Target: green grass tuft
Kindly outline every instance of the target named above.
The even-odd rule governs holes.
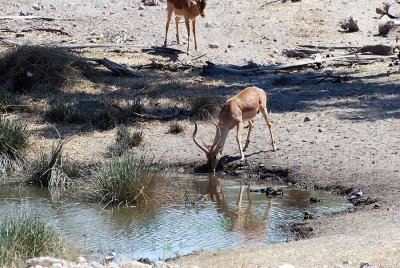
[[[102,165],[96,173],[91,186],[86,192],[94,198],[107,204],[119,204],[130,205],[156,203],[160,203],[170,199],[174,192],[170,178],[161,170],[156,167],[155,159],[146,155],[137,156],[135,155],[125,155],[119,158],[114,158]]]
[[[184,127],[178,122],[177,121],[173,121],[169,126],[169,128],[168,133],[173,134],[179,134],[183,132],[184,131]]]
[[[109,146],[108,147],[107,149],[110,156],[120,156],[127,152],[130,148],[136,147],[140,145],[143,139],[143,133],[141,132],[137,132],[131,133],[125,125],[120,125],[118,128],[115,142]]]
[[[0,222],[0,267],[22,267],[25,260],[30,258],[48,255],[60,257],[64,256],[66,248],[55,231],[37,216],[30,215],[29,213],[24,213],[17,217],[12,217],[6,218]]]
[[[46,112],[46,116],[50,122],[59,123],[72,123],[81,124],[86,122],[86,119],[84,115],[78,112],[76,108],[71,104],[67,103],[68,104],[62,103],[61,104],[57,104],[51,105],[49,110]]]
[[[25,123],[16,121],[12,121],[0,115],[0,155],[5,155],[12,159],[20,159],[23,153],[29,146],[29,138],[30,134]]]

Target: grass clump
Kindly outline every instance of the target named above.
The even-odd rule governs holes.
[[[82,77],[82,71],[78,66],[79,58],[72,53],[62,48],[39,46],[24,45],[15,48],[9,51],[0,58],[0,72],[1,82],[7,85],[7,89],[14,92],[32,92],[40,90],[57,90],[64,86],[70,82],[75,82]]]
[[[55,171],[55,168],[60,165],[61,161],[61,155],[63,144],[60,140],[51,150],[50,154],[44,152],[40,152],[37,158],[32,161],[30,169],[30,175],[26,182],[26,183],[48,187],[49,186],[55,186],[60,185],[65,183],[65,178],[57,171]]]
[[[137,156],[135,155],[125,155],[119,158],[114,158],[109,161],[104,163],[97,172],[93,181],[92,189],[91,193],[95,193],[94,197],[103,202],[109,204],[119,204],[130,205],[156,203],[160,203],[171,197],[173,193],[172,185],[168,176],[161,170],[156,167],[155,159],[146,155]]]
[[[46,113],[46,117],[47,117],[49,121],[56,123],[74,123],[79,124],[83,123],[87,120],[86,119],[83,114],[79,113],[75,107],[72,104],[68,103],[58,103],[60,104],[55,104],[51,105],[49,110]]]
[[[16,121],[12,121],[0,115],[0,154],[8,157],[13,160],[20,159],[23,151],[28,148],[29,144],[29,140],[30,134],[25,123]]]
[[[217,106],[214,98],[209,96],[203,96],[192,99],[191,104],[191,110],[192,116],[196,119],[201,120],[205,120],[209,119],[210,115],[215,115],[215,114],[217,110]]]
[[[131,148],[139,146],[140,144],[143,140],[143,133],[141,132],[135,132],[131,133],[128,128],[124,125],[120,125],[117,130],[115,142],[109,146],[108,147],[107,149],[110,156],[121,156]]]
[[[0,267],[22,267],[25,260],[35,257],[47,255],[60,257],[65,255],[65,246],[60,239],[58,234],[47,225],[44,221],[40,220],[38,216],[34,216],[24,212],[22,215],[14,217],[6,218],[0,222]]]
[[[167,133],[174,134],[179,134],[183,132],[184,131],[184,127],[178,122],[177,121],[173,121],[169,126],[169,129]]]

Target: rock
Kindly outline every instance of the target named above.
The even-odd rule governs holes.
[[[311,219],[313,219],[313,214],[309,212],[305,211],[304,214],[304,220]]]
[[[213,49],[219,48],[219,45],[216,43],[211,43],[210,42],[209,47]]]
[[[17,38],[26,36],[24,34],[20,33],[16,33],[15,36]]]
[[[379,209],[381,206],[380,205],[376,203],[377,204],[374,204],[373,208],[375,209]]]
[[[205,25],[205,27],[209,28],[214,27],[214,23],[210,22],[206,22]]]
[[[81,256],[82,257],[79,257],[77,262],[80,264],[84,264],[88,262],[87,261],[85,258]]]
[[[319,130],[318,128],[318,132],[322,133],[323,131],[324,133],[324,130],[320,128]]]
[[[303,121],[304,122],[310,122],[311,120],[311,118],[307,116],[306,116]]]
[[[142,0],[143,5],[148,6],[156,6],[160,4],[159,1],[160,0]]]
[[[143,5],[139,5],[138,10],[144,10],[145,8]]]
[[[380,265],[370,264],[366,262],[361,262],[360,264],[360,268],[378,268],[382,267]]]
[[[42,10],[43,8],[44,7],[39,4],[34,4],[36,5],[32,5],[32,9],[38,11]]]
[[[228,44],[228,48],[232,48],[236,46],[233,44]]]

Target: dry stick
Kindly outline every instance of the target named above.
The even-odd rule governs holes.
[[[199,59],[207,55],[207,53],[204,54],[193,59],[192,60],[194,61]]]
[[[137,77],[142,77],[142,75],[138,73],[133,71],[126,67],[122,65],[112,61],[106,58],[100,59],[102,58],[82,58],[82,60],[87,61],[93,61],[104,66],[116,74],[120,76]]]
[[[140,114],[135,112],[131,112],[132,115],[137,117],[145,119],[158,120],[168,120],[176,117],[179,113],[177,110],[174,114],[162,116],[158,116],[147,114]]]
[[[0,16],[0,20],[44,20],[48,21],[59,20],[73,20],[75,19],[65,18],[56,18],[52,17],[34,16]]]
[[[40,31],[42,31],[54,33],[61,33],[59,34],[63,35],[71,36],[71,34],[68,34],[70,33],[63,31],[65,30],[50,28],[30,28],[32,29],[26,29],[21,31],[23,32]]]
[[[268,2],[264,4],[257,8],[258,11],[260,9],[267,5],[278,2],[283,1],[281,0],[274,0],[269,2]]]
[[[129,48],[145,48],[146,46],[133,45],[129,44],[72,44],[68,45],[63,45],[58,47],[72,49],[93,48],[108,48],[112,47]]]

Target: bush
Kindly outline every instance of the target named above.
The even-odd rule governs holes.
[[[217,109],[216,103],[214,98],[213,97],[205,96],[201,96],[203,97],[199,97],[192,99],[191,104],[191,108],[192,116],[196,119],[200,120],[204,120],[209,119],[209,115],[213,115],[212,116],[216,113]]]
[[[178,134],[183,132],[184,131],[184,127],[180,124],[178,124],[180,123],[175,121],[171,123],[169,127],[168,133],[174,134]]]
[[[109,146],[108,147],[108,154],[111,156],[120,156],[126,152],[130,149],[134,147],[139,146],[143,139],[143,134],[142,132],[138,132],[130,133],[128,129],[125,125],[120,125],[118,128],[115,142]]]
[[[46,113],[46,117],[47,117],[49,121],[57,123],[63,123],[65,122],[70,123],[74,123],[79,124],[83,123],[87,120],[86,119],[83,114],[79,113],[76,109],[72,104],[68,104],[60,103],[62,104],[57,104],[51,105],[49,110]]]
[[[94,194],[94,198],[108,204],[121,204],[132,205],[137,204],[160,203],[171,197],[174,193],[170,179],[165,173],[156,167],[154,158],[145,155],[139,156],[125,155],[119,158],[114,158],[109,161],[104,163],[97,172],[90,188],[86,194]]]
[[[24,261],[30,258],[47,255],[56,256],[63,256],[65,251],[65,247],[59,238],[58,234],[45,223],[36,216],[29,215],[27,212],[18,217],[7,218],[1,221],[0,226],[0,267],[23,267]]]
[[[30,134],[25,123],[15,121],[15,122],[0,116],[0,155],[5,155],[12,159],[20,159],[24,150],[28,148],[30,142],[28,142]]]
[[[85,65],[79,62],[79,57],[64,49],[54,47],[36,46],[24,45],[9,51],[0,59],[0,72],[1,82],[7,85],[8,89],[15,92],[30,92],[40,90],[57,90],[64,86],[69,82],[73,82],[82,77],[82,67],[78,68],[78,64]]]

